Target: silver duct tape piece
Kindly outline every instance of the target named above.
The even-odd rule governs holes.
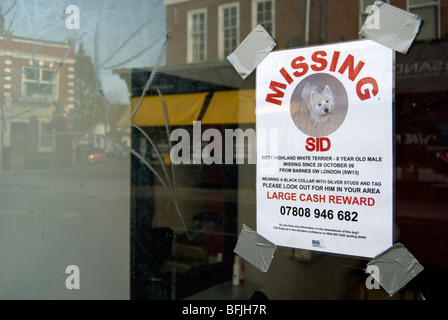
[[[372,276],[383,288],[391,296],[397,292],[407,284],[411,280],[421,272],[424,268],[407,249],[401,243],[397,243],[387,250],[370,261],[366,266],[377,266],[379,273],[373,273]]]
[[[388,47],[403,54],[407,53],[415,38],[419,30],[422,20],[418,15],[409,12],[390,5],[380,1],[375,1],[359,33],[363,37],[369,39]]]
[[[255,231],[243,224],[242,230],[239,237],[238,241],[234,249],[234,253],[238,254],[242,258],[263,272],[267,272],[269,268],[275,252],[277,250],[277,246],[271,242],[260,235]]]
[[[272,50],[276,46],[276,42],[274,40],[262,25],[257,25],[235,50],[227,57],[228,61],[233,65],[235,69],[243,79],[250,75],[263,60]]]

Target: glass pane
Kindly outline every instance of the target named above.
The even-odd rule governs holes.
[[[379,46],[367,51],[364,46],[377,44],[359,39],[360,20],[371,0],[311,1],[307,18],[306,1],[172,0],[97,1],[3,0],[0,15],[0,299],[40,299],[248,300],[290,300],[284,309],[293,313],[297,308],[296,300],[419,300],[445,297],[443,285],[448,275],[448,199],[448,88],[448,43],[442,36],[448,23],[443,0],[438,8],[429,1],[390,0],[392,5],[415,12],[425,20],[419,35],[406,56]],[[365,199],[380,199],[390,195],[393,218],[387,236],[394,227],[393,243],[402,243],[425,269],[391,297],[365,270],[371,258],[334,253],[332,247],[347,243],[341,238],[353,238],[352,249],[365,243],[358,233],[369,224],[350,220],[353,215],[360,219],[367,208],[375,219],[384,212]],[[289,246],[279,243],[267,272],[265,255],[258,266],[234,252],[245,225],[270,240],[272,234],[260,231],[269,223],[295,241]],[[252,32],[255,18],[276,36],[273,52],[262,60],[263,44],[256,43],[239,57],[241,62],[258,63],[245,79],[226,57]],[[270,154],[261,155],[257,142],[264,138],[267,146],[288,148],[290,159],[272,156],[275,174],[262,176],[258,170]],[[390,160],[391,188],[378,185],[374,164],[379,166]],[[178,308],[150,302],[144,304],[149,318],[161,310],[184,315]],[[376,106],[390,106],[387,119],[362,101],[370,93]],[[385,160],[371,155],[376,149],[393,142]],[[367,133],[372,135],[351,155],[351,145]],[[366,171],[373,178],[365,182],[350,169]],[[395,76],[376,75],[387,63]],[[329,49],[328,45],[355,46],[351,51]],[[255,254],[267,245],[258,241],[249,253]],[[387,52],[387,58],[372,66],[369,61]],[[385,233],[385,225],[374,225],[375,236]],[[315,86],[304,86],[308,77],[317,77]],[[272,207],[257,204],[261,193]],[[265,103],[272,103],[276,112],[266,114]],[[308,235],[316,235],[304,250],[303,240]],[[318,130],[344,122],[333,132]],[[263,132],[262,123],[272,125],[275,132]],[[384,122],[393,127],[384,140]],[[280,171],[288,181],[272,181]],[[269,215],[269,219],[259,219],[260,212]],[[336,170],[347,164],[344,175]],[[382,84],[394,78],[389,89]],[[301,120],[310,131],[302,132]],[[325,220],[331,228],[322,231]],[[336,149],[338,160],[330,159]],[[311,220],[315,229],[305,228]],[[267,74],[267,66],[276,69]],[[187,306],[201,306],[196,301]]]
[[[198,27],[197,17],[195,16],[194,15],[192,26],[192,32],[195,33],[197,32],[199,28]]]
[[[438,18],[437,6],[431,6],[429,7],[414,9],[411,11],[413,12],[421,17],[423,21],[421,28],[417,37],[418,40],[426,40],[433,39],[437,38]]]
[[[25,78],[28,80],[34,80],[39,77],[39,73],[38,69],[36,70],[32,68],[24,68]],[[35,73],[35,72],[37,72],[37,78]]]
[[[272,19],[272,15],[270,11],[267,11],[265,15],[265,21],[271,21]]]
[[[37,83],[31,82],[33,83],[24,83],[24,89],[25,87],[24,94],[27,97],[39,97],[43,94],[42,93]]]
[[[44,68],[41,72],[42,81],[47,82],[51,80],[53,73],[54,72],[50,70],[46,70]]]

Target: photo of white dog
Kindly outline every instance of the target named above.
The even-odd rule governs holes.
[[[325,73],[315,73],[307,77],[298,83],[291,96],[290,105],[290,112],[291,118],[295,126],[303,133],[309,136],[316,137],[323,137],[328,136],[337,130],[343,123],[348,111],[348,96],[344,86],[335,76]]]
[[[318,87],[314,84],[306,83],[303,88],[301,93],[301,97],[307,104],[310,119],[312,123],[314,128],[317,128],[319,124],[327,123],[330,122],[332,113],[333,113],[335,106],[335,101],[333,93],[329,86],[327,84],[320,93]]]

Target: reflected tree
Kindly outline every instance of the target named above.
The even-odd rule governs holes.
[[[74,120],[75,130],[93,133],[99,133],[103,134],[106,132],[98,132],[98,128],[105,123],[107,118],[105,101],[102,92],[99,79],[94,67],[91,57],[87,55],[81,42],[75,56],[75,83],[74,106]],[[79,135],[75,137],[76,153],[75,159],[79,166],[79,176],[80,188],[85,188],[85,172],[84,168],[85,162],[85,156],[83,143],[92,143],[93,135],[84,135],[86,136]]]
[[[95,131],[96,126],[103,123],[107,117],[105,117],[106,108],[101,88],[91,57],[87,55],[81,42],[76,53],[75,72],[75,86],[74,109],[74,120],[81,130],[92,132]]]

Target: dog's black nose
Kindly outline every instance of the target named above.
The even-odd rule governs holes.
[[[325,113],[328,113],[329,111],[328,107],[327,109],[326,107],[324,110]]]

